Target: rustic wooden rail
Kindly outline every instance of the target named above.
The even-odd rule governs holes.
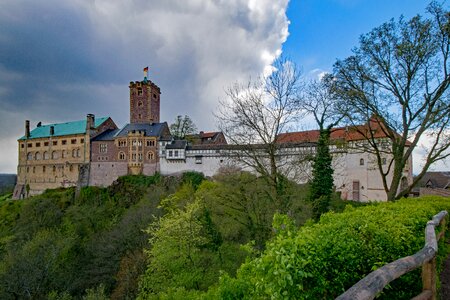
[[[447,211],[441,211],[432,218],[432,220],[428,221],[425,230],[425,245],[420,251],[413,255],[401,258],[382,267],[374,271],[362,279],[343,294],[336,298],[336,300],[365,300],[374,299],[389,283],[403,275],[422,266],[422,279],[423,289],[421,294],[412,299],[415,300],[436,299],[436,256],[438,249],[438,241],[445,233]],[[436,237],[435,228],[442,223],[442,229]]]

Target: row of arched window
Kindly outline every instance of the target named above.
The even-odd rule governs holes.
[[[39,160],[43,159],[44,160],[55,159],[64,158],[68,157],[67,153],[63,150],[64,151],[52,151],[51,153],[46,151],[41,154],[41,152],[28,152],[27,155],[27,160]],[[72,157],[77,158],[77,157],[81,157],[81,150],[79,149],[73,149],[70,153]]]
[[[42,166],[42,172],[45,173],[49,170],[49,171],[51,170],[52,173],[56,173],[57,169],[57,167],[56,166],[52,166],[51,169],[48,165],[48,169],[47,168],[47,166]],[[37,171],[37,167],[35,166],[31,167],[30,169],[29,165],[27,168],[26,166],[26,172],[29,173],[31,172],[34,173]],[[69,170],[70,172],[74,171],[74,167],[73,165],[69,165]],[[63,167],[58,167],[58,170],[62,168],[65,168]]]
[[[126,155],[123,151],[120,151],[118,154],[118,159],[121,160],[126,160],[127,156]],[[154,152],[150,151],[148,152],[147,153],[147,160],[152,160],[156,157],[155,156]],[[135,153],[132,157],[133,160],[136,160],[136,155]],[[141,154],[138,156],[139,160],[142,160],[142,156]]]

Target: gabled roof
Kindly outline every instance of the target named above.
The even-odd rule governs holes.
[[[164,123],[134,123],[126,124],[116,135],[116,137],[123,136],[127,136],[129,132],[138,131],[143,131],[145,132],[145,136],[151,136],[158,137],[162,135],[165,127],[168,127],[167,122],[162,122]]]
[[[44,125],[37,127],[31,131],[29,139],[41,138],[50,137],[50,127],[53,126],[54,128],[54,132],[53,136],[62,136],[69,135],[82,134],[86,133],[86,124],[87,120],[86,119],[82,120],[62,123],[59,123]],[[95,118],[95,127],[99,126],[109,119],[109,117],[103,117],[99,118]],[[23,136],[18,140],[26,140],[25,136]]]
[[[93,138],[92,141],[99,141],[114,140],[115,135],[121,130],[119,129],[109,129],[105,131]]]
[[[185,140],[175,140],[165,146],[167,150],[168,149],[186,149],[187,147],[187,141]]]
[[[200,131],[200,133],[198,134],[186,135],[186,139],[193,144],[227,144],[225,137],[222,132],[206,132]]]
[[[108,130],[94,138],[93,141],[110,140],[114,140],[114,138],[127,136],[129,132],[138,131],[143,131],[145,136],[156,137],[160,137],[164,134],[164,130],[169,127],[166,122],[161,123],[134,123],[126,124],[122,129]]]
[[[450,172],[442,172],[436,171],[434,172],[426,172],[418,184],[419,187],[424,187],[426,186],[432,188],[449,188],[450,186]]]

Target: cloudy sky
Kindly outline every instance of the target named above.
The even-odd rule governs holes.
[[[212,113],[217,107],[218,101],[225,97],[224,90],[234,82],[256,77],[269,67],[273,58],[283,52],[302,67],[306,76],[316,76],[324,71],[330,71],[336,58],[345,58],[357,43],[359,35],[389,19],[403,14],[407,17],[424,12],[426,4],[424,0],[408,0],[405,8],[405,0],[292,0],[227,0],[1,0],[0,8],[0,173],[15,172],[17,163],[17,138],[23,134],[24,120],[29,119],[33,127],[40,121],[48,123],[83,119],[88,112],[100,116],[111,116],[120,127],[128,121],[128,82],[142,79],[142,68],[149,65],[149,76],[161,89],[161,119],[170,122],[179,114],[188,114],[201,130],[215,130],[215,121]]]

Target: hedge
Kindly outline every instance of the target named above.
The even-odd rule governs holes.
[[[304,226],[298,230],[287,229],[269,242],[265,251],[259,258],[246,262],[238,271],[237,278],[232,278],[226,275],[222,276],[219,284],[200,297],[207,299],[333,299],[378,267],[402,257],[414,254],[424,246],[424,231],[426,223],[437,213],[442,210],[450,211],[450,199],[439,197],[424,197],[412,199],[403,199],[396,202],[380,203],[358,208],[347,207],[343,213],[328,213],[322,216],[318,223]],[[380,295],[380,299],[410,299],[421,292],[420,269],[401,277],[390,284]],[[447,253],[442,239],[438,256],[438,262],[442,261]]]

